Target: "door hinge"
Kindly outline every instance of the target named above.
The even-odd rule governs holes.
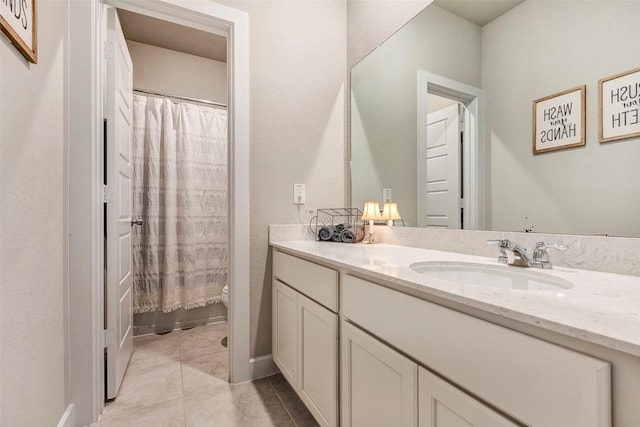
[[[103,347],[107,347],[115,343],[115,331],[110,329],[106,329],[104,330],[103,331]]]
[[[104,59],[109,60],[113,59],[114,49],[114,45],[113,43],[108,41],[104,41],[103,46],[103,57]]]
[[[113,190],[111,186],[109,185],[103,185],[103,202],[109,204],[113,202]]]
[[[462,198],[460,199],[459,200],[459,208],[464,208],[465,206],[465,200],[466,199]]]

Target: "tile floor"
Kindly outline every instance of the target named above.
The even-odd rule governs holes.
[[[283,377],[279,374],[271,377],[237,385],[227,384],[228,367],[227,350],[220,342],[227,333],[227,323],[222,323],[159,335],[145,336],[134,339],[134,351],[117,399],[107,405],[101,419],[92,427],[263,427],[277,426],[298,427],[316,427],[317,423]]]

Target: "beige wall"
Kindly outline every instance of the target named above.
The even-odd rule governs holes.
[[[68,1],[39,1],[38,6],[38,22],[39,64],[28,64],[4,35],[0,36],[0,302],[0,426],[56,426],[65,409],[65,383],[66,253],[66,207],[67,203],[66,180],[66,63],[68,51]]]
[[[635,138],[601,144],[598,140],[598,80],[639,67],[637,51],[640,29],[636,19],[640,14],[640,2],[588,1],[576,7],[575,2],[528,1],[482,28],[482,87],[485,91],[487,170],[486,187],[490,192],[487,215],[489,228],[497,230],[522,230],[527,216],[527,226],[539,232],[574,234],[606,233],[619,236],[640,236],[640,200],[638,186],[640,182],[640,140]],[[536,155],[532,155],[532,100],[586,84],[586,146]]]
[[[134,88],[161,92],[167,94],[211,101],[227,105],[227,63],[132,41],[127,39],[127,44],[132,58],[133,66],[133,82]]]
[[[346,3],[342,1],[228,1],[224,4],[248,12],[250,21],[251,147],[251,197],[251,248],[250,318],[251,356],[255,357],[271,353],[271,261],[268,251],[268,225],[274,223],[308,223],[311,216],[304,211],[320,208],[342,206],[344,202],[344,142],[345,110],[344,87],[346,79]],[[292,204],[294,183],[306,183],[306,205],[300,209]]]

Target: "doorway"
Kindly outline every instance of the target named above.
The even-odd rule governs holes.
[[[227,310],[222,298],[228,290],[228,220],[227,43],[226,37],[125,10],[106,7],[106,86],[105,169],[111,200],[105,204],[107,237],[105,311],[107,315],[105,329],[111,336],[107,343],[106,399],[115,399],[133,348],[133,337],[188,329],[213,323],[226,325]],[[114,232],[114,224],[122,221],[128,238],[123,240]],[[127,175],[114,169],[124,158],[129,168]],[[118,262],[124,244],[132,263]],[[131,265],[128,275],[117,271],[119,265]]]
[[[102,50],[102,1],[96,2],[75,2],[70,9],[69,92],[69,251],[69,393],[75,409],[75,419],[80,424],[89,424],[97,418],[103,407],[104,392],[103,347],[105,337],[102,332],[103,310],[104,263],[102,206],[103,149],[101,142],[103,103],[101,93],[103,75],[101,66]],[[228,7],[207,2],[184,3],[173,0],[160,0],[152,2],[141,2],[133,0],[115,0],[106,2],[113,6],[218,34],[227,36],[230,59],[228,66],[229,84],[229,179],[230,185],[229,210],[235,213],[230,221],[229,263],[229,281],[234,286],[228,302],[232,306],[229,333],[229,344],[231,351],[229,368],[231,382],[242,382],[249,379],[249,264],[247,255],[249,247],[249,160],[248,119],[249,109],[248,78],[248,18],[246,13]]]

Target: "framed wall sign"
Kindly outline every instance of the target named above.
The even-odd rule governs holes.
[[[37,63],[37,23],[36,0],[2,0],[0,3],[0,30],[7,36],[26,59],[33,63]]]
[[[640,136],[640,68],[600,80],[599,81],[599,143]]]
[[[536,154],[573,147],[585,145],[585,136],[586,114],[585,109],[586,85],[578,87],[542,98],[533,101],[533,153]]]

